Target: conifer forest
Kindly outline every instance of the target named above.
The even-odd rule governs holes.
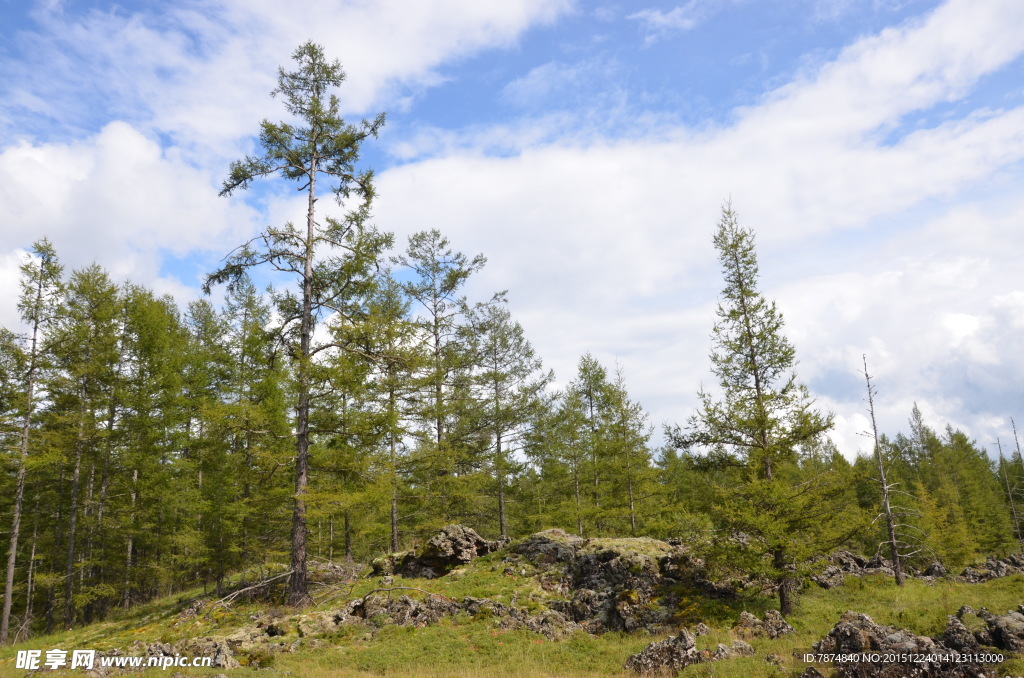
[[[337,94],[345,74],[316,44],[306,43],[280,72],[274,95],[286,122],[260,122],[258,151],[226,168],[221,200],[234,200],[255,184],[282,182],[301,192],[308,210],[301,221],[273,224],[229,253],[205,278],[205,296],[185,304],[108,273],[108,261],[69,271],[43,233],[24,260],[17,291],[21,325],[0,331],[0,533],[5,572],[1,642],[78,628],[156,598],[199,587],[215,596],[286,571],[283,605],[300,609],[311,604],[310,572],[325,562],[361,562],[416,548],[447,525],[464,524],[489,539],[512,541],[553,527],[582,538],[648,537],[687,543],[708,565],[770,583],[777,606],[785,616],[826,557],[840,549],[890,561],[898,579],[939,562],[949,572],[1021,549],[1024,469],[1019,440],[1002,440],[997,457],[960,429],[928,427],[916,406],[905,413],[906,427],[894,436],[866,430],[862,455],[837,448],[830,438],[834,418],[799,380],[797,347],[787,338],[784,311],[760,290],[755,227],[742,219],[742,195],[724,204],[713,237],[721,274],[715,323],[707,328],[710,383],[686,385],[700,403],[657,436],[655,426],[629,389],[630,368],[579,355],[577,373],[555,380],[506,302],[515,289],[470,298],[466,284],[487,264],[486,253],[467,252],[431,225],[400,243],[374,217],[375,177],[359,156],[386,123],[384,115],[354,123],[340,118]],[[874,421],[875,393],[887,388],[861,355],[864,410]]]

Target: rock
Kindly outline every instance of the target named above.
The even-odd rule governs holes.
[[[982,566],[968,566],[961,574],[961,578],[970,583],[978,583],[1015,574],[1024,573],[1024,559],[1017,554],[1001,559],[988,558]]]
[[[186,640],[176,645],[177,654],[207,657],[211,657],[213,667],[218,668],[231,669],[240,667],[239,662],[234,658],[232,650],[225,639],[212,637],[201,637]]]
[[[767,610],[764,616],[764,620],[759,620],[747,611],[741,612],[739,619],[731,631],[740,638],[749,639],[766,636],[771,640],[794,631],[793,627],[787,622],[777,610]]]
[[[390,576],[395,574],[401,563],[410,557],[414,557],[413,551],[405,551],[382,556],[371,561],[371,569],[373,575],[377,575]]]
[[[1013,611],[1001,616],[993,616],[986,620],[989,634],[992,640],[992,645],[998,648],[1012,652],[1019,652],[1024,651],[1024,614],[1018,611]]]
[[[765,635],[764,623],[749,612],[741,612],[738,620],[732,630],[735,635],[743,639],[751,639]]]
[[[946,627],[941,637],[942,643],[948,647],[964,653],[971,653],[979,651],[979,644],[974,636],[966,627],[958,617],[949,615]]]
[[[233,653],[250,651],[261,645],[265,644],[268,640],[269,636],[262,628],[256,627],[244,627],[225,637],[225,641],[227,645]]]
[[[763,624],[765,632],[769,639],[773,639],[794,632],[794,628],[782,617],[781,613],[775,610],[766,610],[764,617]]]
[[[454,568],[468,563],[480,556],[488,554],[504,547],[508,542],[504,540],[487,541],[472,529],[463,525],[448,525],[430,539],[419,553],[402,555],[393,566],[393,572],[406,577],[433,578],[443,576]],[[383,575],[391,573],[382,570]]]
[[[843,570],[847,572],[854,572],[859,573],[867,564],[867,559],[862,556],[853,553],[849,551],[842,550],[834,553],[831,558],[834,563]]]
[[[583,539],[574,535],[570,535],[559,529],[553,529],[536,533],[510,548],[510,553],[518,554],[523,556],[536,566],[543,567],[559,564],[573,564],[578,548],[584,543]]]
[[[625,668],[641,675],[647,675],[666,674],[673,675],[689,665],[705,661],[706,656],[696,648],[694,635],[684,629],[679,634],[662,641],[653,643],[639,653],[632,656],[625,662]]]
[[[781,666],[783,663],[783,659],[780,655],[776,654],[769,654],[765,656],[765,661],[770,664],[777,666]]]
[[[995,675],[993,671],[980,664],[960,660],[959,652],[930,638],[919,636],[905,630],[876,624],[869,616],[850,611],[844,614],[825,638],[813,646],[816,653],[857,655],[863,653],[894,654],[931,655],[934,660],[914,663],[894,663],[857,661],[837,662],[835,678],[975,678]]]
[[[711,661],[717,661],[744,656],[753,656],[755,653],[754,647],[743,641],[735,641],[731,647],[723,644],[718,644],[715,651],[710,658]]]
[[[333,631],[337,628],[336,614],[332,612],[313,612],[315,613],[306,614],[299,616],[296,620],[296,627],[300,637],[309,637],[327,634]]]
[[[940,577],[944,578],[948,576],[948,573],[945,567],[938,561],[934,561],[921,573],[926,576],[936,577]]]
[[[799,678],[825,678],[824,674],[823,674],[816,668],[812,666],[808,666],[800,675],[799,673]]]
[[[828,565],[821,574],[813,576],[812,580],[823,588],[828,589],[835,588],[842,585],[845,579],[844,571],[837,565]]]
[[[710,634],[710,628],[702,622],[693,627],[693,631],[694,635],[698,637]]]

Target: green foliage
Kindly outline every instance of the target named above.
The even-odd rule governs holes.
[[[730,205],[725,205],[714,240],[726,283],[717,310],[718,319],[712,333],[712,371],[718,379],[719,393],[700,388],[700,410],[690,418],[686,436],[670,433],[679,445],[709,447],[725,472],[713,502],[724,538],[717,540],[713,553],[756,576],[765,576],[777,582],[783,614],[791,608],[789,593],[801,576],[807,575],[809,562],[843,540],[843,488],[836,474],[799,461],[800,452],[814,446],[831,426],[831,415],[818,414],[805,387],[796,382],[794,349],[782,333],[783,320],[774,303],[766,300],[758,290],[758,271],[753,232],[740,226]]]

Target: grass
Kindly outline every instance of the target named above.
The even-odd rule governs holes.
[[[261,667],[257,675],[248,666],[227,672],[231,676],[287,676],[332,677],[409,676],[413,678],[476,676],[484,678],[551,676],[627,676],[622,667],[627,658],[663,636],[611,633],[594,637],[580,632],[554,642],[527,631],[498,629],[496,619],[474,619],[462,614],[425,628],[358,625],[345,627],[312,643],[305,637],[295,653],[235,657]],[[795,676],[806,667],[799,656],[825,635],[847,609],[869,614],[877,623],[898,626],[923,635],[937,635],[945,628],[946,618],[965,604],[1000,614],[1024,602],[1024,576],[1014,576],[973,585],[939,581],[932,584],[912,579],[902,589],[883,577],[848,578],[845,585],[828,591],[811,586],[797,598],[796,610],[789,620],[797,632],[775,640],[754,639],[755,656],[692,666],[682,671],[683,678],[704,677]],[[0,676],[24,676],[26,671],[13,669],[18,649],[108,649],[119,647],[132,655],[131,643],[174,642],[185,637],[224,636],[253,623],[252,615],[280,615],[282,620],[293,612],[255,604],[232,605],[231,609],[216,608],[188,618],[179,615],[198,591],[154,601],[113,619],[68,632],[36,638],[16,646],[0,648]],[[454,598],[485,597],[538,609],[551,594],[538,585],[531,566],[522,562],[509,569],[500,554],[492,554],[450,576],[434,580],[395,580],[397,586],[412,586]],[[702,620],[713,628],[711,634],[698,639],[698,647],[713,650],[718,643],[731,644],[735,639],[729,630],[743,608],[759,616],[776,603],[773,598],[753,597],[729,602],[693,597],[684,602],[691,624]],[[999,675],[1024,675],[1024,659],[1012,658],[999,667]],[[353,585],[351,597],[361,596],[379,585],[376,579],[362,579]],[[286,635],[273,639],[291,643],[300,639],[294,624],[284,624]],[[175,669],[186,675],[207,676],[225,672],[219,669]],[[781,666],[773,666],[764,660],[769,653],[781,657]],[[174,674],[152,669],[140,675],[167,677]],[[324,610],[342,606],[345,596],[325,605]],[[420,598],[422,593],[395,591]],[[85,675],[76,670],[65,675]]]

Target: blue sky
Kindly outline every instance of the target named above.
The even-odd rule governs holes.
[[[344,63],[349,77],[339,93],[350,117],[389,114],[381,139],[366,146],[364,158],[378,172],[377,224],[402,242],[412,232],[436,226],[461,250],[490,258],[470,292],[480,298],[508,288],[511,307],[549,367],[566,383],[583,351],[622,366],[632,393],[650,411],[652,423],[683,421],[693,409],[698,383],[709,383],[708,340],[721,279],[710,241],[721,204],[727,198],[758,235],[764,291],[779,303],[801,362],[798,373],[836,418],[835,439],[848,456],[863,448],[864,407],[859,366],[865,352],[878,379],[883,430],[901,431],[915,401],[933,426],[961,426],[986,446],[1009,437],[1009,416],[1023,419],[1024,299],[1017,254],[1024,249],[1024,41],[1024,5],[1017,0],[687,0],[664,2],[338,0],[305,4],[302,12],[269,0],[192,0],[175,3],[0,0],[0,287],[16,290],[17,262],[34,239],[48,235],[70,268],[97,261],[113,272],[188,301],[221,256],[268,224],[299,217],[303,207],[291,188],[271,182],[228,200],[216,196],[229,162],[252,150],[258,121],[283,115],[269,95],[276,72],[297,45],[311,38]],[[0,324],[16,324],[13,293],[0,300]]]

